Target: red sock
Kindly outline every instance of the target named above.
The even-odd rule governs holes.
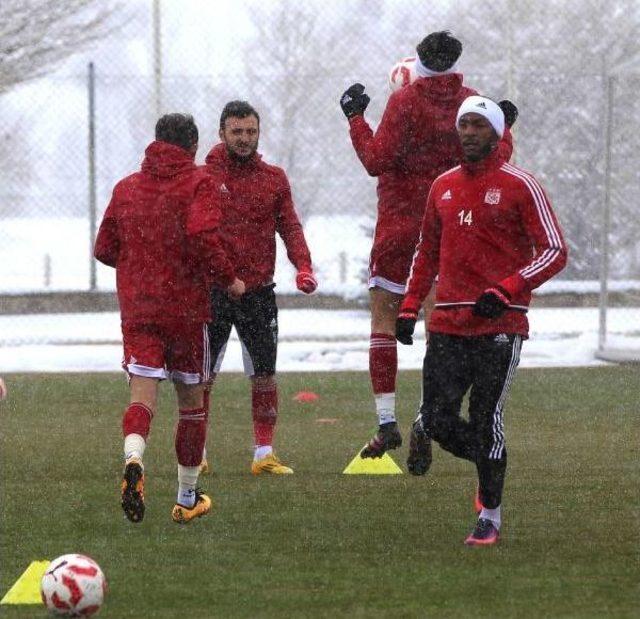
[[[181,465],[190,467],[197,466],[201,463],[205,444],[208,421],[208,411],[202,407],[197,409],[180,410],[178,423],[175,440],[175,447],[178,463]]]
[[[395,337],[391,335],[376,333],[372,333],[370,337],[369,362],[369,368],[372,386],[374,394],[389,393],[394,393],[396,385],[396,378],[398,362],[397,357],[397,346]]]
[[[252,412],[254,431],[255,444],[258,446],[265,446],[272,445],[274,430],[277,418],[278,403],[277,388],[276,384],[260,385],[254,382],[252,385]]]
[[[148,436],[153,413],[149,407],[139,402],[130,403],[123,416],[122,423],[123,436],[125,437],[130,434],[139,434],[146,440]]]

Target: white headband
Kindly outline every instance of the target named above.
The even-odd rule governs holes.
[[[417,76],[422,77],[431,77],[444,75],[453,74],[457,72],[457,66],[455,62],[449,69],[441,72],[434,71],[428,68],[422,63],[418,57],[416,57],[415,62],[415,71]]]
[[[504,114],[499,105],[492,100],[485,97],[474,95],[465,99],[458,110],[456,120],[456,127],[458,127],[460,119],[464,114],[471,113],[476,113],[487,119],[494,129],[500,139],[503,137],[505,125]]]

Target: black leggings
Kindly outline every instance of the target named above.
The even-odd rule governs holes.
[[[475,463],[478,471],[481,503],[488,508],[496,508],[501,502],[507,459],[503,419],[504,405],[519,361],[522,336],[510,334],[464,337],[431,332],[423,366],[423,399],[420,410],[425,431],[444,449],[459,457]],[[462,400],[469,389],[469,420],[464,419],[461,415]]]

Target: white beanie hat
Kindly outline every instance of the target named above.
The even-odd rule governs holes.
[[[456,122],[456,127],[458,127],[460,119],[463,115],[472,112],[480,115],[487,119],[494,129],[500,139],[503,136],[505,125],[504,113],[497,103],[490,99],[482,96],[474,95],[466,98],[461,105],[457,113]]]

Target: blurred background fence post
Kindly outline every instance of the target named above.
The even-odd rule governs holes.
[[[93,253],[92,249],[97,230],[96,187],[96,160],[95,137],[95,76],[94,65],[91,61],[88,65],[88,170],[89,234],[89,269],[90,273],[89,284],[90,291],[95,291],[97,287],[96,262],[93,258]]]

